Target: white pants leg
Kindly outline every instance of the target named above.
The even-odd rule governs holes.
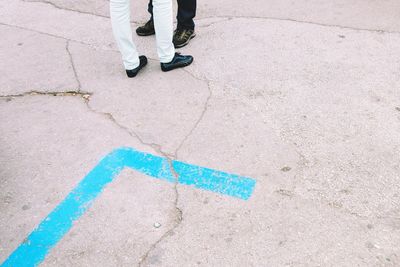
[[[172,41],[173,39],[173,17],[172,10],[173,12],[172,0],[153,0],[153,14],[155,30],[156,34],[157,46],[157,50],[159,58],[161,63],[166,63],[171,62],[175,54],[175,49]]]
[[[110,0],[110,12],[113,31],[117,44],[121,53],[125,69],[130,70],[139,66],[139,62],[138,53],[135,45],[132,40],[132,32],[130,22],[130,0]],[[172,8],[172,0],[153,0],[153,12],[157,44],[157,50],[160,62],[165,63],[169,62],[174,58],[175,50],[172,41],[173,31]]]
[[[110,0],[110,13],[113,31],[118,47],[122,55],[123,62],[125,69],[130,70],[135,68],[139,66],[139,62],[138,53],[135,45],[132,40],[132,32],[130,22],[130,0]]]

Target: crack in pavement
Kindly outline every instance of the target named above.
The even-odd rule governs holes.
[[[204,116],[207,111],[209,102],[212,96],[211,81],[204,79],[199,78],[194,75],[187,70],[181,69],[194,78],[207,83],[209,94],[204,104],[204,107],[199,117],[194,124],[194,125],[186,136],[182,140],[175,151],[173,155],[173,159],[172,158],[168,155],[164,155],[168,160],[170,169],[175,178],[174,188],[175,194],[174,206],[175,210],[175,216],[174,225],[161,236],[157,241],[153,243],[143,256],[140,259],[138,263],[138,267],[142,267],[144,265],[152,251],[172,233],[178,228],[183,221],[183,211],[178,207],[179,197],[178,185],[179,175],[175,170],[173,166],[172,161],[174,159],[177,160],[179,151],[186,141],[193,133],[196,129],[202,120]]]
[[[110,120],[121,129],[123,130],[133,137],[139,140],[143,145],[148,146],[152,148],[157,152],[165,157],[168,161],[169,167],[175,179],[174,185],[174,189],[175,197],[173,203],[173,220],[174,222],[172,227],[164,232],[164,233],[157,241],[153,243],[143,256],[141,256],[139,261],[138,266],[143,266],[151,252],[156,248],[159,243],[160,243],[167,237],[182,223],[183,219],[183,214],[182,210],[178,207],[179,197],[179,192],[177,187],[179,179],[179,174],[175,170],[172,163],[173,159],[170,155],[166,153],[162,150],[162,146],[158,144],[145,142],[136,132],[132,130],[118,122],[112,114],[98,111],[91,107],[89,101],[86,104],[89,110],[97,114],[103,115]]]
[[[193,75],[188,71],[184,70],[184,71],[188,73],[193,77],[201,81],[205,81],[207,83],[207,87],[209,92],[207,99],[205,100],[203,109],[199,117],[194,124],[194,125],[187,135],[184,137],[174,152],[175,158],[178,158],[178,153],[185,143],[194,132],[203,119],[205,114],[208,110],[209,104],[209,102],[213,95],[211,87],[211,81],[198,78]]]
[[[126,132],[133,137],[137,139],[144,145],[150,147],[160,154],[164,156],[168,161],[169,167],[175,179],[174,185],[174,189],[175,197],[173,203],[173,219],[174,223],[170,229],[166,230],[158,240],[152,244],[143,256],[141,256],[139,261],[138,266],[142,266],[146,261],[151,252],[156,248],[159,243],[160,243],[167,237],[182,223],[183,219],[183,214],[182,210],[178,206],[179,197],[178,184],[179,176],[173,167],[172,161],[175,159],[170,157],[172,156],[163,151],[161,145],[154,143],[149,143],[144,141],[139,134],[127,127],[118,122],[112,114],[98,111],[91,107],[89,101],[85,102],[90,111],[104,116],[113,122],[118,127]]]
[[[157,240],[153,243],[143,256],[141,256],[139,261],[137,265],[139,267],[143,266],[146,262],[148,258],[148,257],[156,247],[176,230],[180,225],[183,221],[183,214],[182,210],[178,207],[179,197],[179,192],[177,187],[178,185],[179,175],[174,169],[172,164],[172,160],[168,158],[169,166],[171,171],[174,176],[175,180],[174,187],[175,197],[173,205],[174,205],[174,223],[172,227],[168,230]]]
[[[178,207],[179,199],[179,193],[178,186],[179,174],[175,170],[173,166],[172,161],[177,159],[179,151],[188,138],[191,136],[202,120],[208,108],[208,103],[212,96],[211,81],[204,79],[199,78],[194,75],[187,70],[181,69],[194,78],[207,83],[209,94],[204,104],[204,107],[200,115],[189,132],[182,140],[175,151],[173,155],[169,155],[165,154],[164,155],[168,160],[169,166],[171,171],[175,178],[174,189],[175,193],[174,208],[174,225],[161,236],[157,241],[153,243],[143,256],[139,258],[138,267],[142,267],[146,262],[149,256],[154,250],[157,246],[167,238],[178,228],[183,221],[183,211]]]
[[[216,21],[211,23],[203,27],[208,27],[213,25],[216,24],[235,19],[257,19],[264,20],[285,21],[297,23],[313,25],[325,27],[345,29],[357,31],[364,31],[376,33],[377,33],[400,34],[400,31],[391,31],[379,29],[358,28],[356,27],[334,24],[323,23],[310,21],[293,19],[289,18],[270,17],[254,16],[238,16],[236,15],[232,16],[226,15],[228,16],[216,16],[206,17],[196,20],[215,19],[221,19],[220,21]]]
[[[53,91],[55,92],[47,91],[45,92],[33,90],[34,91],[23,92],[25,93],[18,94],[0,95],[0,98],[5,98],[7,102],[8,101],[11,101],[13,97],[14,98],[19,98],[29,96],[78,96],[82,98],[86,101],[89,101],[89,97],[93,94],[89,92],[77,91],[73,90],[61,91]]]
[[[32,96],[33,95],[40,95],[61,96],[74,96],[78,95],[84,98],[85,99],[87,99],[93,94],[89,92],[82,92],[81,89],[81,83],[79,79],[72,55],[69,49],[70,40],[66,40],[66,46],[65,48],[67,53],[69,57],[70,62],[78,88],[76,89],[67,90],[61,91],[44,91],[34,90],[18,94],[2,95],[0,95],[0,98],[10,98],[23,97],[28,95]]]
[[[146,142],[142,139],[140,135],[139,135],[134,131],[125,126],[117,121],[117,119],[111,114],[113,113],[98,111],[90,106],[90,101],[87,101],[86,104],[89,110],[94,113],[101,115],[111,121],[115,125],[119,128],[126,132],[131,136],[139,140],[140,143],[151,148],[158,153],[164,156],[166,156],[166,155],[162,150],[162,149],[161,145],[154,143],[150,143]]]
[[[192,73],[185,69],[181,69],[195,79],[206,83],[209,93],[206,100],[205,100],[203,109],[199,117],[195,122],[193,126],[188,133],[182,140],[176,149],[173,155],[172,154],[173,159],[169,155],[164,155],[168,160],[170,169],[173,174],[175,178],[175,182],[174,187],[176,197],[174,201],[175,215],[175,221],[174,225],[161,236],[156,242],[152,244],[148,251],[141,257],[138,263],[138,267],[142,267],[143,266],[154,249],[169,236],[173,232],[178,228],[183,221],[183,214],[182,210],[178,207],[179,197],[178,185],[179,175],[173,168],[172,160],[174,159],[178,159],[178,155],[179,151],[183,146],[184,144],[189,138],[197,128],[200,123],[203,119],[205,114],[208,110],[209,102],[213,95],[211,87],[211,81],[205,78],[203,79],[196,76]]]
[[[66,50],[69,56],[70,62],[71,65],[73,70],[74,76],[78,85],[78,87],[77,91],[80,92],[81,88],[81,83],[79,79],[72,55],[69,48],[70,44],[70,42],[71,41],[67,40],[66,45]]]

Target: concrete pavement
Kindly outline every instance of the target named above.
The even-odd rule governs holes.
[[[89,209],[46,257],[41,266],[400,266],[400,43],[400,3],[396,1],[304,1],[199,1],[195,39],[180,51],[195,56],[195,61],[190,67],[162,74],[157,58],[154,37],[134,38],[139,50],[151,59],[148,66],[134,80],[126,78],[111,32],[107,1],[27,1],[13,0],[0,3],[0,68],[2,75],[0,81],[0,262],[4,261],[102,158],[114,149],[124,146],[181,161],[254,178],[257,182],[253,195],[247,201],[182,185],[155,180],[132,170],[125,170],[106,188]],[[132,27],[147,20],[146,0],[132,1]]]

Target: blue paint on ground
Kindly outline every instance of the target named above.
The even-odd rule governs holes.
[[[100,162],[38,226],[8,258],[1,266],[2,267],[36,266],[43,261],[51,248],[55,246],[62,237],[69,231],[72,226],[74,221],[84,214],[91,204],[108,183],[112,182],[115,177],[126,167],[130,168],[155,178],[171,182],[177,181],[171,170],[170,165],[167,159],[150,154],[138,151],[131,148],[120,148],[107,155]],[[172,161],[172,165],[178,177],[178,183],[246,200],[250,197],[254,189],[256,181],[253,179],[184,163],[179,161]]]

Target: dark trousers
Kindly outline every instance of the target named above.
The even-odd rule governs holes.
[[[196,0],[177,0],[178,6],[177,21],[178,23],[177,28],[180,29],[190,29],[194,30],[195,25],[193,19],[195,17],[196,13]],[[148,11],[151,15],[151,20],[153,17],[153,9],[152,0],[150,0],[148,6]]]

